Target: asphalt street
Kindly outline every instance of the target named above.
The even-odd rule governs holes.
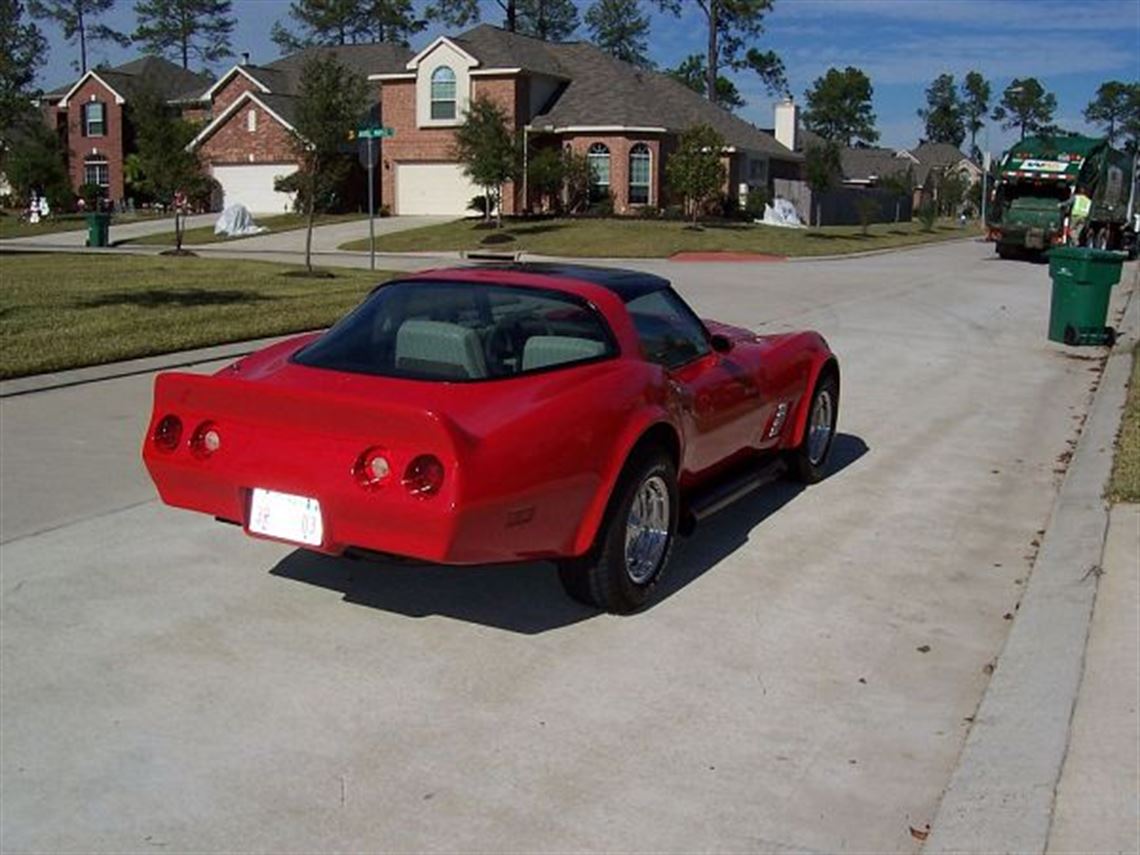
[[[550,564],[460,570],[334,560],[247,538],[238,529],[159,505],[138,458],[153,376],[145,374],[0,399],[0,734],[3,852],[219,851],[916,851],[946,788],[1016,613],[1101,366],[1101,350],[1071,351],[1045,341],[1050,284],[1045,266],[996,259],[989,245],[962,242],[858,259],[780,264],[636,264],[667,273],[701,314],[765,332],[811,326],[824,334],[843,362],[840,430],[831,477],[807,490],[780,484],[715,516],[679,547],[659,601],[636,617],[599,616],[564,599]],[[1114,291],[1115,312],[1134,278]]]

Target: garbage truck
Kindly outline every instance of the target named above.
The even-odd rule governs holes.
[[[1023,252],[1041,252],[1058,245],[1078,245],[1126,251],[1134,258],[1137,244],[1136,159],[1112,148],[1106,140],[1073,134],[1029,136],[1009,149],[1001,159],[986,224],[988,237],[994,241],[997,253],[1004,258]]]

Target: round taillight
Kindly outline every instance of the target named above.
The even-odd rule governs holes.
[[[190,440],[190,446],[193,453],[199,457],[208,457],[220,449],[221,445],[221,436],[214,422],[207,421],[200,424],[196,429]]]
[[[384,448],[375,447],[367,450],[359,456],[353,468],[353,473],[359,484],[364,487],[370,489],[379,487],[387,481],[391,471],[391,467],[387,452]]]
[[[155,426],[152,436],[153,443],[160,450],[166,452],[172,452],[177,449],[182,435],[182,422],[178,417],[172,414],[167,414]]]
[[[420,455],[411,462],[405,471],[402,481],[405,488],[414,496],[423,497],[431,496],[439,491],[442,485],[444,477],[444,467],[440,460],[432,455]]]

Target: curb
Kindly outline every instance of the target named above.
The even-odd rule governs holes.
[[[1108,521],[1104,492],[1111,473],[1116,439],[1131,369],[1131,350],[1140,329],[1140,297],[1137,293],[1138,274],[1133,271],[1119,342],[1109,355],[1070,465],[1054,503],[1041,547],[1012,627],[938,808],[923,853],[998,852],[1044,853],[1048,842],[1058,784],[1068,746],[1072,718],[1080,688]]]
[[[280,341],[306,334],[302,331],[286,335],[226,344],[192,350],[176,352],[46,374],[32,375],[0,382],[0,399],[38,392],[125,377],[218,361],[235,359]]]

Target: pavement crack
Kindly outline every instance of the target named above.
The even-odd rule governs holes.
[[[0,539],[0,546],[7,545],[46,534],[84,522],[105,518],[121,512],[130,510],[157,502],[157,497],[144,500],[117,507],[98,513],[67,520],[59,523],[29,532],[18,534],[11,537]]]

